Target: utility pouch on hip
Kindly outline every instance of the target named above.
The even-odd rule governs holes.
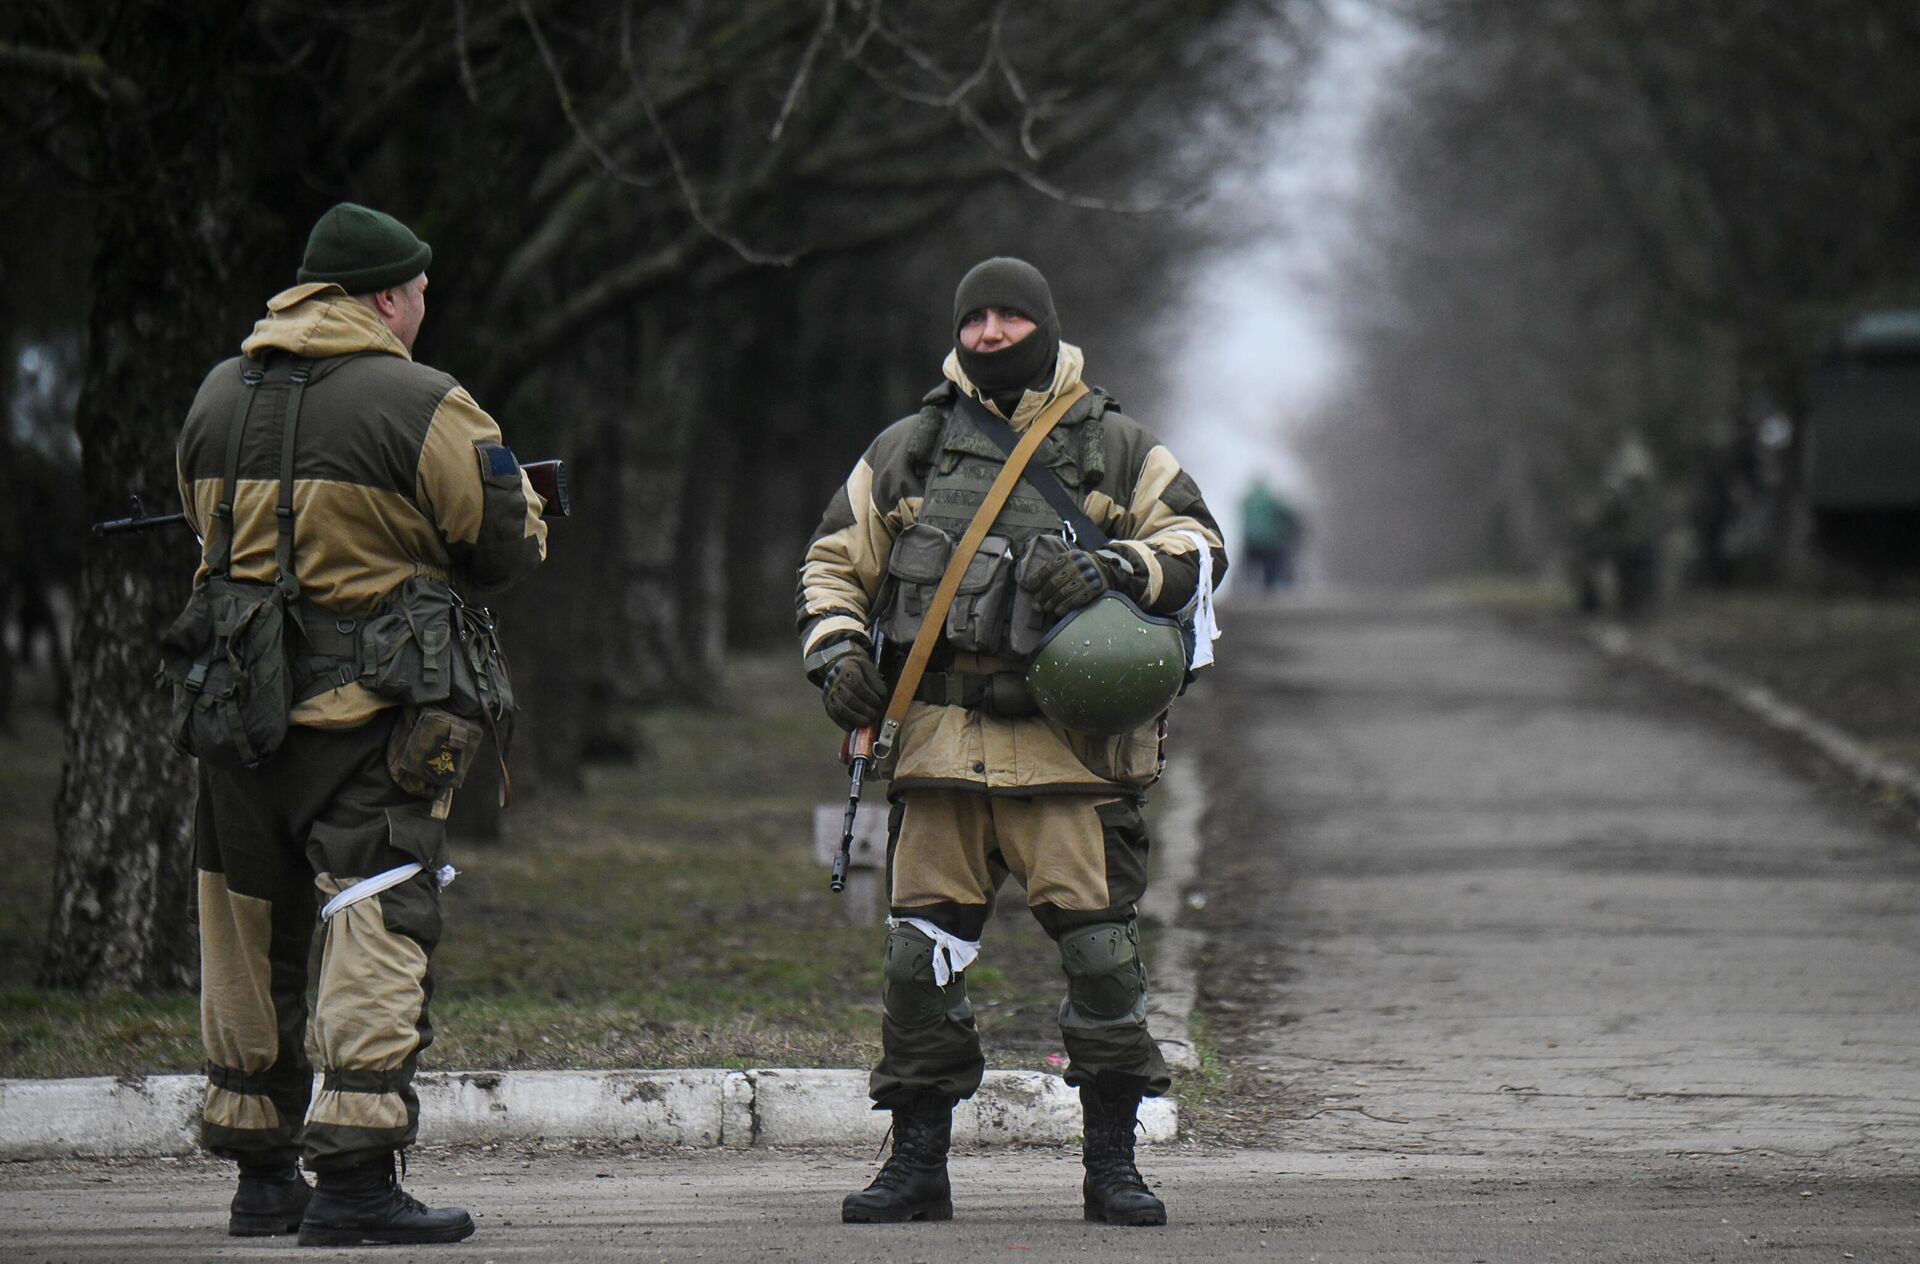
[[[373,691],[420,710],[419,718],[406,717],[401,728],[411,730],[434,715],[470,727],[474,735],[456,747],[449,744],[466,729],[423,729],[419,744],[425,760],[442,762],[425,774],[416,766],[410,775],[390,745],[389,764],[396,783],[436,800],[435,815],[445,815],[453,790],[465,777],[468,757],[479,747],[478,733],[493,737],[501,771],[501,807],[511,803],[511,784],[506,763],[514,699],[506,661],[490,611],[466,604],[449,584],[419,575],[399,584],[375,616],[361,625],[361,682]],[[459,775],[447,782],[441,748],[450,748]],[[436,745],[429,738],[438,731],[449,740]],[[417,788],[422,780],[432,786],[431,791]]]
[[[286,735],[292,703],[292,677],[285,650],[286,600],[275,584],[232,580],[223,574],[213,574],[193,591],[183,611],[162,636],[162,673],[172,687],[170,735],[176,748],[212,765],[231,770],[256,767],[278,750]]]
[[[445,703],[452,693],[456,653],[453,612],[454,594],[449,586],[421,575],[404,580],[387,599],[377,614],[362,625],[360,682],[374,692],[415,707]]]
[[[460,717],[435,706],[405,711],[392,730],[387,749],[387,767],[396,784],[409,793],[422,798],[439,798],[462,786],[485,735],[480,721]]]

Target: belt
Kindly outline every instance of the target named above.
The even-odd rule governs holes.
[[[295,614],[304,653],[294,655],[291,660],[295,701],[302,701],[353,682],[358,677],[361,628],[366,620],[360,617],[344,616],[304,601],[297,604]]]
[[[947,672],[924,674],[914,696],[916,701],[937,705],[962,707],[1002,718],[1019,718],[1038,714],[1039,710],[1021,674],[1012,672],[990,673]]]

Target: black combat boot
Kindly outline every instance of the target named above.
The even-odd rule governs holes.
[[[340,1246],[370,1243],[387,1244],[421,1244],[458,1242],[473,1234],[475,1226],[466,1209],[458,1208],[430,1209],[401,1189],[392,1154],[353,1167],[317,1174],[315,1191],[300,1226],[299,1243],[303,1246]]]
[[[843,1202],[843,1223],[892,1223],[918,1220],[941,1221],[952,1220],[951,1192],[946,1164],[951,1141],[952,1099],[923,1095],[893,1110],[891,1153],[870,1186],[846,1197]]]
[[[1105,1089],[1083,1084],[1079,1089],[1083,1110],[1083,1162],[1086,1172],[1083,1182],[1084,1215],[1086,1220],[1129,1226],[1165,1225],[1167,1219],[1165,1205],[1149,1191],[1135,1164],[1135,1128],[1141,1095],[1136,1091]]]
[[[241,1163],[237,1190],[230,1205],[229,1236],[259,1237],[293,1233],[300,1228],[305,1210],[312,1196],[312,1190],[301,1174],[296,1162],[287,1159],[266,1162],[246,1161]]]

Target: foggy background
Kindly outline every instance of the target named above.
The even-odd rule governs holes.
[[[1920,295],[1920,10],[1908,0],[1700,0],[1149,0],[1128,4],[754,0],[646,5],[514,0],[302,6],[245,0],[178,6],[32,0],[0,11],[0,396],[11,404],[0,539],[8,662],[55,674],[66,735],[53,983],[178,981],[186,965],[177,921],[190,770],[160,742],[151,644],[185,596],[179,539],[85,540],[85,523],[173,499],[172,443],[193,389],[293,275],[308,226],[333,201],[360,200],[399,215],[434,245],[433,287],[418,357],[461,377],[525,457],[567,458],[580,511],[539,577],[501,604],[522,693],[543,700],[525,735],[524,793],[570,793],[591,761],[640,758],[634,718],[663,703],[711,700],[731,654],[788,648],[794,565],[822,506],[870,438],[938,381],[954,281],[979,257],[1012,252],[1042,266],[1094,380],[1171,444],[1205,491],[1250,584],[1239,504],[1262,479],[1302,514],[1304,586],[1413,586],[1485,576],[1564,584],[1592,601],[1690,585],[1898,584],[1920,557],[1920,490],[1878,446],[1910,433]]]

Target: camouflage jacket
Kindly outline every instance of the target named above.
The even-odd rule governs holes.
[[[1211,552],[1216,583],[1227,567],[1221,534],[1196,485],[1165,446],[1096,392],[1073,405],[1035,459],[1054,468],[1077,493],[1083,509],[1145,576],[1144,604],[1155,610],[1177,609],[1193,592],[1199,571],[1195,550],[1203,545]],[[918,519],[954,390],[980,397],[950,353],[944,368],[946,383],[928,395],[923,411],[892,424],[875,439],[831,501],[807,549],[798,577],[797,618],[803,657],[849,634],[864,637],[883,587],[894,540]],[[978,710],[915,701],[905,717],[893,779],[896,790],[940,786],[1018,795],[1041,793],[1111,793],[1141,788],[1159,775],[1159,736],[1153,726],[1111,739],[1068,732],[1040,716],[1007,719]],[[1084,360],[1080,348],[1062,343],[1054,378],[1045,390],[1028,390],[1008,420],[1020,432],[1055,398],[1080,382]],[[981,673],[1021,669],[1020,661],[963,654],[937,658],[946,670]]]
[[[294,468],[294,568],[306,601],[346,616],[371,612],[400,581],[422,574],[488,591],[502,589],[529,574],[546,556],[545,505],[521,472],[502,474],[489,457],[503,441],[498,425],[450,375],[418,364],[376,314],[335,285],[304,284],[276,295],[242,347],[243,355],[263,361],[282,351],[315,362],[299,416]],[[284,404],[254,409],[247,422],[235,495],[231,574],[235,579],[267,581],[274,572]],[[207,525],[220,499],[227,435],[244,406],[241,357],[216,365],[197,393],[179,439],[177,465],[181,502],[189,523],[208,548]],[[293,723],[323,728],[354,727],[391,703],[354,682],[296,704]],[[204,550],[196,584],[208,573]]]

